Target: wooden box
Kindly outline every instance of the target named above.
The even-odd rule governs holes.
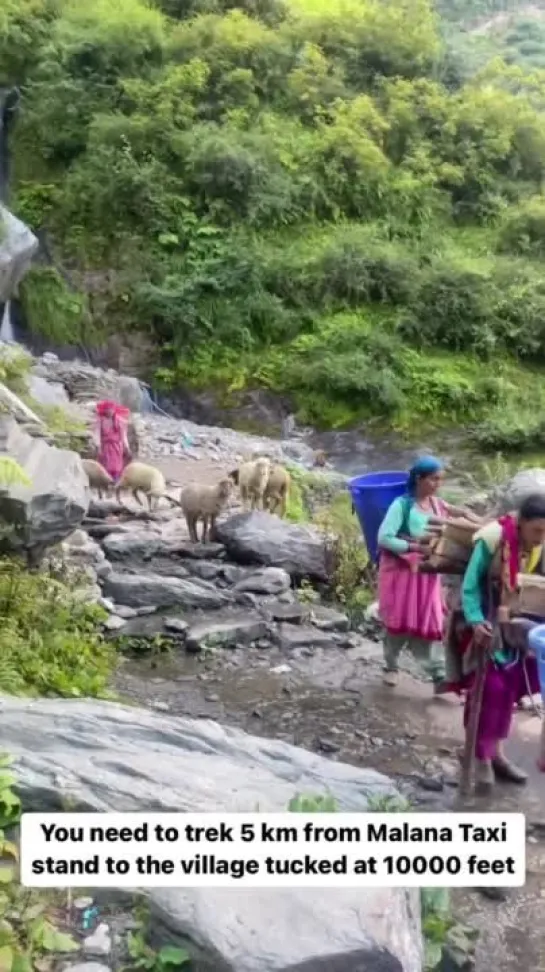
[[[526,574],[518,574],[518,590],[511,605],[511,614],[527,615],[545,620],[545,578],[538,575]]]
[[[452,573],[459,573],[464,571],[469,561],[473,547],[473,537],[482,524],[476,524],[464,519],[456,519],[443,524],[440,535],[432,540],[429,554],[426,558],[427,563],[436,570]]]

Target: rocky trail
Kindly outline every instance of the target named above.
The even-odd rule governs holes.
[[[92,809],[284,809],[295,794],[332,792],[342,809],[363,809],[367,798],[402,792],[417,809],[446,811],[459,808],[525,810],[529,824],[527,886],[499,900],[470,890],[454,893],[456,916],[480,928],[476,972],[488,972],[491,954],[498,972],[544,968],[542,919],[545,890],[545,777],[535,768],[540,722],[532,713],[517,713],[510,752],[531,776],[527,788],[498,787],[492,802],[459,799],[457,754],[462,738],[462,710],[456,697],[434,698],[415,661],[406,658],[401,682],[394,691],[382,685],[380,633],[370,621],[355,627],[343,610],[320,597],[328,574],[326,545],[320,532],[261,513],[242,514],[235,500],[219,520],[217,542],[194,546],[179,512],[165,507],[150,515],[127,496],[121,508],[112,501],[90,502],[75,466],[62,485],[74,523],[66,527],[66,509],[49,501],[45,442],[34,446],[20,429],[10,433],[25,460],[39,452],[41,503],[38,516],[26,500],[33,531],[63,541],[53,556],[80,573],[86,599],[99,601],[109,614],[104,629],[117,646],[120,660],[113,687],[123,705],[75,700],[1,698],[4,747],[16,756],[25,807],[55,806],[65,797]],[[343,955],[342,969],[370,968],[387,951],[386,971],[421,972],[420,935],[414,912],[417,893],[395,888],[366,895],[349,890],[327,894],[230,895],[227,909],[221,893],[174,890],[150,894],[152,914],[176,940],[188,935],[204,957],[205,972],[320,972],[324,955]],[[172,488],[191,482],[214,482],[254,451],[312,468],[312,448],[301,438],[279,441],[152,415],[139,415],[140,454],[161,468]],[[112,373],[105,382],[95,370],[45,361],[35,371],[55,395],[69,414],[88,423],[96,398],[110,396],[127,401],[127,381]],[[109,952],[84,952],[107,960],[100,972],[117,967]],[[331,489],[343,488],[344,477],[331,474]],[[76,965],[72,972],[99,972]],[[301,583],[310,578],[315,593]]]

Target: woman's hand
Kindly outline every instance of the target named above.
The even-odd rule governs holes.
[[[492,642],[492,635],[493,633],[491,624],[488,621],[475,626],[473,630],[474,640],[477,646],[486,651],[490,646]]]
[[[417,541],[413,541],[409,542],[409,553],[425,554],[429,552],[429,540],[428,542],[423,538],[421,538]]]

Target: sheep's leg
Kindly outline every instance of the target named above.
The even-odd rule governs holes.
[[[138,488],[136,488],[132,490],[132,494],[137,503],[141,506],[145,506],[139,495],[139,492]]]
[[[122,491],[121,488],[116,488],[115,491],[115,495],[116,501],[118,505],[122,505],[121,494]]]
[[[284,490],[281,497],[280,504],[280,515],[283,519],[285,517],[287,510],[288,495],[288,491]]]
[[[216,534],[216,526],[217,516],[216,514],[212,514],[209,519],[209,523],[208,538],[213,542],[215,538]]]
[[[103,492],[101,488],[98,488],[97,490],[97,494],[99,501],[102,501],[103,497]]]
[[[246,486],[240,486],[240,493],[243,510],[247,512],[249,508],[249,502],[248,491]]]
[[[201,540],[202,543],[206,543],[208,538],[209,524],[209,518],[206,514],[202,516],[203,526]]]
[[[193,543],[197,543],[198,539],[196,526],[197,522],[196,517],[192,514],[186,514],[186,522],[188,530],[190,541]]]

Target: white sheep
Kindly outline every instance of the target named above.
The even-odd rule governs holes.
[[[217,518],[223,507],[227,504],[233,488],[232,479],[226,478],[214,485],[190,484],[181,491],[180,504],[184,514],[191,542],[198,543],[197,525],[200,519],[203,523],[201,542],[205,543],[214,533]]]
[[[134,498],[140,505],[144,505],[138,493],[144,493],[148,499],[149,511],[157,507],[160,499],[164,498],[173,505],[181,505],[172,497],[167,495],[165,479],[162,473],[156,468],[140,462],[131,462],[125,468],[121,477],[116,486],[116,500],[121,503],[121,494],[123,490],[131,491]]]
[[[264,495],[264,503],[265,507],[269,512],[274,514],[279,510],[280,517],[285,517],[291,482],[290,474],[286,468],[279,464],[275,464],[271,468]]]
[[[114,486],[114,481],[103,466],[95,460],[91,459],[83,459],[82,462],[83,467],[88,477],[90,489],[96,491],[101,501],[105,492],[107,495]]]
[[[240,467],[229,474],[234,483],[238,485],[240,493],[243,509],[264,510],[264,496],[271,469],[271,460],[266,457],[260,457],[252,461],[244,462]]]

